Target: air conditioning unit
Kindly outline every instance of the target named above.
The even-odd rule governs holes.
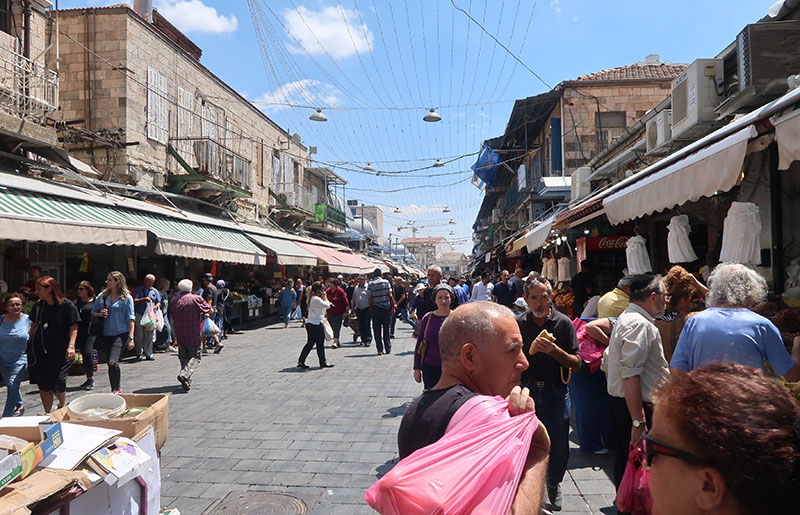
[[[800,21],[796,20],[786,21],[761,23],[747,25],[737,36],[739,91],[743,91],[751,86],[765,86],[775,79],[784,80],[789,76],[800,72]]]
[[[646,153],[650,154],[655,152],[671,140],[671,110],[663,110],[656,114],[657,115],[646,122]]]
[[[671,89],[672,107],[672,121],[671,130],[673,139],[695,139],[704,135],[713,130],[717,114],[714,110],[720,102],[718,92],[723,83],[723,59],[699,59],[692,62],[685,71],[672,81]]]
[[[574,200],[586,197],[591,193],[591,185],[588,179],[593,171],[591,167],[580,167],[574,171],[571,176],[571,200]]]
[[[153,186],[157,188],[163,188],[165,184],[165,175],[160,173],[155,173],[153,177]]]

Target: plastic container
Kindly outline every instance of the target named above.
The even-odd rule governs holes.
[[[70,418],[76,420],[93,420],[113,418],[123,413],[126,409],[126,402],[121,396],[108,393],[102,393],[98,394],[91,394],[80,397],[70,402],[67,407]]]

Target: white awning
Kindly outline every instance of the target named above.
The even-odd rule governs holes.
[[[774,117],[771,121],[775,127],[775,138],[777,143],[779,159],[778,170],[788,170],[793,161],[800,160],[800,108],[785,115]]]
[[[695,153],[606,197],[603,202],[604,211],[611,224],[617,224],[705,197],[713,196],[717,192],[730,190],[739,181],[749,139],[755,137],[758,133],[754,126],[750,125]]]
[[[554,216],[550,216],[539,225],[525,234],[524,238],[528,253],[531,253],[541,247],[545,244],[550,233],[551,228],[554,221]]]

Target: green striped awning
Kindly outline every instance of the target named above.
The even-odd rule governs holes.
[[[285,265],[298,265],[317,266],[317,257],[313,254],[290,240],[249,232],[245,234],[260,246],[276,254],[278,264]]]
[[[124,245],[145,246],[147,242],[147,232],[145,228],[138,226],[116,208],[110,206],[57,196],[37,193],[11,188],[1,188],[0,193],[0,219],[6,219],[0,225],[0,238],[6,239],[66,243],[109,245]]]
[[[261,265],[266,264],[266,254],[240,231],[236,229],[187,221],[162,215],[131,210],[123,210],[124,213],[135,225],[145,227],[154,234],[157,240],[155,250],[157,254],[227,262]]]

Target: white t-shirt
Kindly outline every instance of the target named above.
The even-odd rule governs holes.
[[[312,296],[309,307],[307,321],[305,322],[315,325],[320,325],[325,316],[326,310],[332,306],[332,303],[317,296]]]

